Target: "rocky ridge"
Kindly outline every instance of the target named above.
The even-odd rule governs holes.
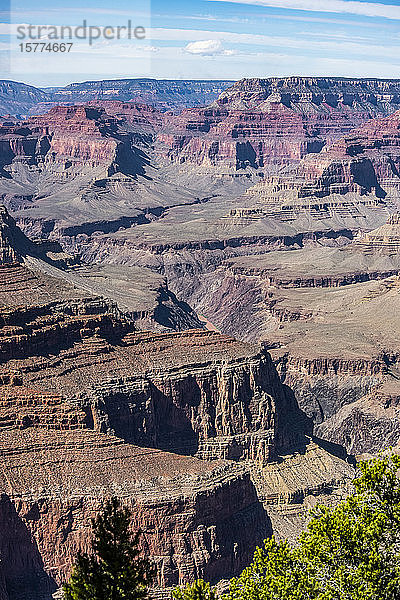
[[[0,506],[0,548],[4,600],[47,600],[69,573],[76,550],[88,548],[90,519],[105,498],[115,494],[134,509],[134,526],[144,530],[143,547],[153,557],[157,567],[157,591],[200,576],[215,581],[239,571],[250,559],[254,546],[271,533],[271,523],[262,494],[268,494],[268,462],[281,452],[298,447],[306,452],[308,425],[290,392],[281,383],[268,353],[225,335],[203,330],[163,332],[138,331],[136,320],[126,317],[112,300],[88,293],[73,268],[57,269],[20,231],[4,209],[2,213],[2,259],[0,269],[0,447],[3,467]],[[338,490],[352,475],[351,467],[341,460],[334,464],[325,486],[321,483],[322,471],[308,486],[307,495],[330,494],[331,486]],[[284,517],[298,527],[298,514],[305,516],[302,497],[296,496],[296,483],[291,483],[291,498],[298,498],[292,514]],[[277,531],[283,519],[277,516]]]
[[[116,80],[90,81],[70,84],[66,86],[40,89],[18,82],[6,80],[0,80],[0,113],[4,114],[17,115],[39,114],[48,111],[52,106],[60,104],[80,104],[93,100],[119,100],[123,102],[136,102],[149,104],[163,110],[172,110],[177,112],[187,107],[207,104],[213,101],[232,81],[204,81],[190,80],[174,81],[150,79],[121,79]]]
[[[295,164],[307,155],[321,152],[325,146],[372,118],[391,114],[399,108],[399,82],[395,80],[352,80],[348,79],[292,77],[287,78],[253,79],[239,81],[222,93],[209,107],[184,111],[169,128],[165,128],[159,138],[170,160],[181,164],[187,162],[212,167],[227,166],[238,173],[249,167],[266,174],[276,166]]]
[[[221,184],[215,183],[210,187],[209,177],[200,186],[182,181],[159,164],[154,148],[155,133],[162,127],[165,117],[158,111],[142,105],[117,102],[105,102],[105,108],[96,102],[83,106],[61,106],[52,108],[46,115],[32,117],[19,123],[5,121],[0,127],[0,193],[4,204],[17,215],[19,223],[30,236],[58,239],[63,235],[70,237],[90,236],[97,232],[112,232],[157,218],[170,206],[199,203],[207,200],[219,190]],[[233,182],[228,189],[245,189],[244,185]]]
[[[352,469],[320,447],[335,449],[339,445],[355,456],[378,452],[383,446],[399,444],[396,384],[399,369],[397,307],[399,297],[398,218],[399,115],[395,93],[388,82],[327,82],[327,89],[338,95],[335,108],[326,89],[319,100],[315,95],[322,81],[287,80],[279,97],[258,82],[234,87],[228,101],[172,117],[135,103],[114,102],[56,109],[51,114],[29,120],[26,125],[36,139],[35,149],[43,147],[46,136],[57,146],[54,155],[44,152],[31,166],[25,157],[5,161],[2,185],[9,190],[6,200],[16,202],[14,184],[18,175],[22,191],[28,172],[54,177],[54,169],[66,173],[64,160],[76,165],[63,192],[70,199],[69,181],[80,188],[83,165],[92,155],[94,180],[84,185],[77,205],[83,211],[79,217],[57,213],[56,196],[37,198],[15,214],[26,231],[60,240],[68,252],[79,252],[87,263],[62,261],[63,272],[54,272],[57,256],[47,245],[46,257],[25,252],[23,269],[59,280],[82,290],[45,309],[44,316],[12,309],[2,346],[7,366],[16,374],[18,385],[3,384],[10,402],[4,407],[5,430],[53,431],[59,412],[62,422],[80,435],[110,436],[124,444],[194,461],[234,461],[235,469],[242,469],[258,503],[251,521],[278,535],[296,536],[317,496],[328,502],[341,497]],[[165,586],[198,572],[223,576],[219,565],[232,561],[232,544],[220,563],[210,551],[198,571],[192,565],[190,548],[177,568],[176,547],[169,556],[172,565]],[[271,162],[262,166],[258,152],[253,165],[237,146],[243,135],[253,148],[253,137],[263,144]],[[295,132],[324,121],[322,147],[306,148]],[[164,318],[155,316],[155,299],[148,289],[157,290],[174,314]],[[123,198],[121,216],[110,229],[107,202],[116,197]],[[193,307],[212,326],[225,334],[201,330]],[[65,331],[66,347],[57,347],[50,330]],[[101,203],[104,225],[89,221]],[[313,424],[319,440],[315,447],[306,442]],[[46,391],[45,408],[26,410],[24,402],[36,406]],[[197,192],[213,178],[221,183],[202,194]],[[352,87],[356,98],[345,98],[344,85]],[[306,128],[308,139],[315,141],[320,134]],[[16,260],[4,243],[6,260]],[[137,331],[151,322],[152,333]],[[112,302],[94,301],[93,296],[111,298]],[[50,206],[58,222],[49,223]],[[73,305],[74,319],[63,314]],[[18,272],[27,289],[27,274]],[[251,343],[234,342],[231,334]],[[132,202],[133,195],[140,191],[140,200]],[[43,355],[32,354],[37,344]],[[229,187],[234,180],[248,183]],[[225,136],[235,130],[240,138]],[[263,352],[254,342],[264,342]],[[47,357],[43,348],[54,348]],[[91,154],[90,139],[97,149]],[[293,456],[279,459],[287,451]]]
[[[254,218],[261,202],[268,205],[268,217],[290,224],[310,212],[320,228],[342,229],[355,229],[367,218],[366,229],[383,224],[382,205],[387,195],[396,195],[396,173],[380,155],[380,166],[371,155],[372,149],[361,151],[355,140],[345,148],[337,146],[331,150],[332,143],[374,117],[391,115],[398,107],[398,85],[397,81],[285,78],[266,80],[242,80],[227,90],[206,108],[191,108],[178,115],[166,114],[139,101],[131,102],[112,100],[110,96],[82,97],[87,105],[54,107],[45,115],[33,117],[21,122],[4,122],[0,130],[0,191],[4,203],[17,214],[20,224],[28,234],[57,239],[65,233],[68,238],[100,232],[109,233],[158,218],[170,207],[206,202],[214,198],[227,209],[224,217],[233,219]],[[258,182],[248,195],[233,206],[230,201]],[[384,177],[388,189],[382,191],[378,184]],[[279,197],[285,198],[285,211],[279,204]],[[297,230],[303,225],[295,223]]]
[[[241,196],[230,200],[212,199],[202,206],[172,208],[163,215],[161,227],[157,221],[110,236],[101,237],[79,247],[88,260],[145,265],[166,276],[173,291],[184,298],[220,330],[250,341],[263,340],[271,352],[283,382],[292,388],[301,408],[317,426],[316,432],[330,442],[343,444],[349,452],[359,454],[373,452],[388,439],[395,440],[398,431],[384,415],[386,401],[372,402],[373,395],[394,382],[398,367],[398,329],[395,314],[398,298],[398,167],[399,111],[390,116],[374,120],[353,131],[318,154],[307,156],[297,166],[283,169],[279,175],[266,178]],[[363,401],[369,415],[361,417],[355,408]],[[379,433],[367,436],[365,429],[367,420],[370,429]],[[337,425],[342,415],[346,426]]]

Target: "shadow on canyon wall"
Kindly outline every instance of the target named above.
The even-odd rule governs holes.
[[[0,499],[0,557],[1,561],[0,582],[0,600],[13,600],[17,598],[21,600],[51,600],[52,595],[58,587],[52,577],[45,571],[43,561],[36,543],[30,531],[24,522],[7,494],[1,494]],[[25,519],[34,521],[38,519],[37,508],[34,507],[23,515]]]

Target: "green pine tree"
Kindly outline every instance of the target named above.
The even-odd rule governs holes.
[[[122,506],[118,499],[113,498],[106,503],[103,512],[92,520],[93,535],[92,550],[90,554],[79,554],[68,582],[64,586],[64,593],[66,600],[144,600],[147,596],[147,589],[154,575],[154,570],[149,560],[140,555],[139,543],[141,532],[132,533],[130,529],[132,514],[128,508]]]
[[[334,508],[321,506],[316,509],[306,531],[301,535],[298,546],[292,546],[287,542],[279,542],[272,539],[265,541],[263,548],[257,548],[252,564],[237,578],[232,579],[229,592],[224,600],[400,600],[400,456],[393,454],[361,463],[354,484],[355,492]]]
[[[211,588],[210,584],[201,579],[198,579],[191,584],[187,584],[186,587],[179,587],[172,591],[172,596],[174,600],[217,600],[217,597],[215,593]]]
[[[256,549],[252,563],[239,576],[231,580],[228,593],[220,600],[400,600],[400,455],[392,454],[361,463],[354,484],[354,492],[345,500],[332,508],[321,506],[315,509],[307,529],[295,545],[272,538],[265,541],[263,547]],[[201,581],[174,592],[174,600],[216,600],[211,594],[209,585]]]

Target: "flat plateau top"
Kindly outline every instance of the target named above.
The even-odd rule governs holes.
[[[72,495],[91,495],[95,497],[99,494],[134,495],[137,499],[152,501],[179,495],[193,495],[198,491],[213,487],[243,472],[243,467],[230,465],[228,474],[225,461],[202,461],[195,458],[127,444],[112,436],[88,430],[72,431],[47,431],[40,429],[29,429],[22,431],[5,431],[0,434],[0,454],[2,465],[0,477],[0,490],[11,495],[27,493],[34,496],[50,495],[62,498]]]

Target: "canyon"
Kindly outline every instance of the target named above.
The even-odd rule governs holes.
[[[0,120],[0,372],[0,449],[2,461],[0,600],[24,600],[24,589],[34,589],[39,600],[48,600],[69,574],[76,550],[88,548],[90,519],[108,496],[116,495],[133,508],[134,526],[144,530],[143,549],[152,556],[158,569],[153,596],[165,596],[172,586],[203,576],[214,583],[232,576],[248,564],[255,546],[269,535],[295,540],[307,521],[309,509],[320,501],[333,505],[350,490],[354,462],[390,446],[400,449],[399,403],[400,191],[400,83],[396,80],[362,80],[290,77],[238,81],[201,107],[198,96],[189,106],[149,105],[147,96],[105,98],[99,86],[71,85],[71,104],[52,106],[48,112],[19,118],[5,115]],[[18,535],[10,546],[10,523]]]
[[[1,541],[0,549],[4,600],[16,600],[35,597],[48,600],[69,574],[77,549],[86,550],[90,539],[90,520],[106,497],[117,495],[133,508],[134,526],[143,530],[144,550],[152,556],[158,571],[154,594],[200,575],[215,582],[245,567],[255,546],[274,530],[283,532],[282,521],[298,531],[298,521],[307,518],[305,500],[324,494],[332,501],[350,481],[353,467],[310,441],[310,424],[301,412],[290,390],[282,384],[269,354],[258,346],[236,341],[233,337],[206,330],[188,308],[184,318],[174,318],[173,295],[165,308],[155,288],[143,287],[139,268],[134,271],[127,291],[128,268],[121,294],[136,299],[136,311],[122,311],[98,282],[98,267],[78,266],[61,248],[30,242],[3,207],[0,212],[0,369]],[[314,455],[321,466],[315,469],[314,482],[302,475],[292,482],[290,457],[270,470],[278,456],[296,448],[309,462]],[[276,487],[276,469],[287,482],[285,490]],[[170,310],[170,321],[157,318]],[[157,301],[162,310],[148,310]]]

